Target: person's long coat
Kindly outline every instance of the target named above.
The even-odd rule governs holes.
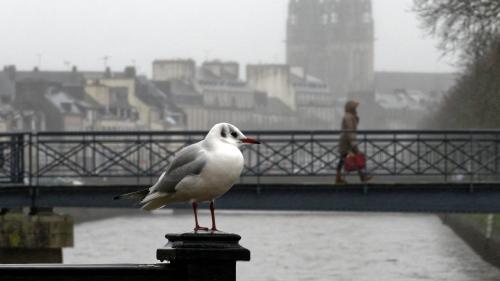
[[[359,119],[356,113],[356,108],[358,103],[354,101],[349,101],[351,102],[346,103],[345,110],[345,114],[343,118],[341,128],[344,132],[341,133],[339,141],[339,145],[338,150],[340,154],[346,154],[352,151],[357,145],[357,139],[356,132],[359,120]]]

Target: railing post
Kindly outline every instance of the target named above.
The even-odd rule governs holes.
[[[367,151],[367,132],[363,132],[363,152],[364,152],[367,159],[366,158],[367,163],[370,159],[368,155],[367,157],[368,152]],[[367,164],[366,164],[364,169],[365,173],[371,174],[371,171],[369,171],[368,166],[368,164]]]
[[[295,134],[292,133],[291,136],[291,174],[294,175],[295,167]]]
[[[393,169],[392,173],[393,175],[397,175],[397,156],[396,154],[397,150],[397,146],[396,133],[393,133],[393,148],[392,155],[393,165]]]
[[[448,135],[445,131],[444,136],[444,152],[443,156],[444,162],[444,181],[447,182],[448,182],[448,172],[449,174],[448,167]]]
[[[24,157],[24,136],[23,134],[19,134],[16,136],[17,140],[17,155],[18,159],[17,172],[17,183],[23,183],[24,177],[24,169],[25,164]]]
[[[28,166],[27,170],[28,174],[28,180],[29,186],[32,186],[32,179],[33,175],[32,173],[33,167],[32,159],[33,153],[32,134],[31,132],[27,134],[28,136]]]
[[[152,135],[150,132],[149,137],[149,161],[148,168],[149,178],[150,176],[149,184],[154,184],[153,179],[153,171],[152,166],[154,162],[153,159],[153,144]]]
[[[39,183],[39,174],[40,156],[40,152],[39,141],[40,137],[39,137],[38,133],[35,133],[36,138],[35,141],[36,144],[34,148],[36,153],[35,162],[35,167],[33,172],[36,180],[36,185],[40,184]],[[32,132],[31,134],[33,134]]]
[[[468,135],[469,139],[469,143],[468,148],[469,148],[467,156],[467,166],[466,164],[468,180],[471,184],[472,183],[474,179],[473,172],[473,166],[474,158],[473,160],[474,155],[473,150],[474,150],[473,145],[473,136],[471,132],[469,132]]]
[[[421,160],[420,147],[421,137],[420,133],[417,133],[417,142],[416,140],[417,148],[416,146],[417,153],[416,151],[417,157],[417,175],[420,175],[421,171],[421,164],[420,166]]]
[[[157,250],[157,258],[161,261],[168,261],[175,267],[184,272],[187,281],[236,281],[236,261],[250,261],[250,251],[239,245],[240,236],[236,234],[222,233],[202,233],[167,234],[166,237],[169,241],[164,247]]]
[[[256,160],[257,178],[257,185],[260,186],[261,180],[261,172],[260,168],[262,163],[261,162],[261,145],[257,145],[256,149],[257,153]],[[257,139],[259,139],[260,141],[261,138],[260,134],[257,134]]]
[[[140,184],[141,174],[141,153],[141,135],[139,134],[137,134],[136,143],[137,148],[137,152],[136,171],[136,184],[138,185]]]
[[[24,161],[22,153],[22,138],[23,140],[22,134],[17,134],[10,137],[9,145],[10,157],[10,182],[14,183],[18,183],[22,182],[22,166]]]
[[[495,173],[497,173],[499,172],[498,165],[498,159],[499,161],[498,154],[499,153],[498,148],[499,142],[498,133],[495,133],[494,150],[495,148],[494,169]],[[498,178],[499,177],[494,177],[493,180],[497,180]],[[490,180],[492,180],[491,177]]]

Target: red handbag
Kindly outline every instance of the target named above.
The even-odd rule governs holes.
[[[358,154],[348,154],[345,159],[344,166],[345,171],[348,172],[360,170],[365,168],[366,166],[366,159],[365,155],[361,153],[356,153]]]

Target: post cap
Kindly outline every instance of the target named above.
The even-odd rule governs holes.
[[[166,238],[168,239],[168,243],[162,248],[157,249],[157,259],[161,261],[197,260],[208,259],[212,261],[219,260],[250,261],[250,251],[239,244],[240,236],[236,234],[218,232],[212,233],[207,231],[205,232],[174,234],[166,234]]]

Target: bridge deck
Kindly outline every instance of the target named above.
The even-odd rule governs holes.
[[[237,185],[225,195],[217,201],[217,208],[224,209],[275,210],[339,211],[412,212],[500,212],[500,183],[381,183],[338,185],[310,183],[298,184],[243,184]],[[125,186],[121,185],[95,186],[12,186],[0,186],[0,208],[12,208],[22,206],[53,207],[86,207],[137,208],[134,202],[123,200],[117,201],[111,200],[115,195],[140,189],[142,186]],[[170,207],[177,208],[187,208],[188,204],[177,204]]]

